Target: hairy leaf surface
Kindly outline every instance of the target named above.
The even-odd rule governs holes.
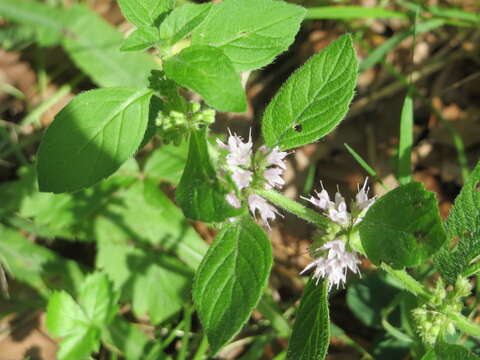
[[[345,35],[311,58],[287,80],[277,94],[268,105],[262,120],[262,132],[265,142],[269,146],[279,146],[283,149],[288,149],[304,145],[315,141],[326,135],[336,127],[344,117],[347,112],[354,93],[356,83],[358,64],[350,35]]]
[[[442,276],[450,283],[454,283],[458,275],[466,271],[473,262],[480,254],[480,161],[467,180],[460,193],[455,200],[454,205],[447,219],[445,226],[449,241],[456,237],[460,240],[452,251],[448,246],[449,242],[434,258],[435,264]]]
[[[323,360],[326,355],[330,341],[330,323],[328,305],[328,282],[324,280],[317,284],[313,279],[310,279],[303,293],[299,308],[297,312],[289,344],[287,355],[287,359],[292,360]]]
[[[360,226],[360,235],[362,243],[368,257],[374,264],[379,265],[382,261],[396,268],[416,266],[438,251],[447,239],[440,217],[436,199],[434,194],[425,190],[423,183],[413,182],[394,189],[376,201],[368,211]]]
[[[272,264],[272,255],[270,242],[262,229],[252,221],[251,217],[245,217],[239,222],[227,225],[216,237],[203,260],[195,276],[193,292],[193,297],[201,322],[206,333],[213,353],[215,353],[234,336],[238,333],[247,320],[260,299],[267,282]]]
[[[219,4],[215,4],[208,16],[202,24],[194,30],[192,41],[193,45],[208,45],[220,48],[231,60],[237,72],[256,69],[269,64],[278,55],[287,49],[292,42],[306,13],[304,8],[281,1],[263,0],[226,0]]]

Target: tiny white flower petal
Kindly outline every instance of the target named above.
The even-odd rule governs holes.
[[[244,143],[241,137],[237,136],[235,133],[233,134],[229,131],[230,134],[228,140],[228,145],[223,144],[223,142],[217,140],[217,144],[219,144],[220,148],[227,149],[229,153],[226,158],[227,159],[227,163],[230,167],[241,166],[249,166],[251,160],[252,152],[252,144],[251,133],[250,133],[248,142]]]
[[[228,203],[234,207],[235,208],[239,208],[241,207],[241,203],[233,190],[232,192],[228,193],[225,197]]]
[[[358,192],[355,198],[355,202],[358,209],[363,210],[368,210],[368,209],[374,202],[376,197],[372,197],[370,200],[368,197],[369,188],[367,187],[367,183],[368,179],[367,177],[362,187]]]
[[[248,198],[249,209],[254,216],[257,209],[260,215],[260,216],[266,225],[270,228],[268,220],[274,220],[278,211],[263,198],[256,194],[251,194]]]
[[[233,167],[232,179],[235,183],[238,189],[240,190],[249,186],[252,180],[253,173],[251,171],[242,169],[241,168],[235,167],[234,169]]]
[[[330,207],[334,206],[334,204],[330,199],[328,193],[324,188],[320,193],[316,192],[317,199],[313,196],[312,196],[308,199],[309,198],[301,197],[304,199],[308,201],[314,205],[325,211],[329,209]]]
[[[282,186],[286,183],[285,182],[281,176],[283,172],[283,170],[279,168],[269,168],[264,171],[264,177],[267,181],[270,186],[273,187],[278,187]]]
[[[217,144],[220,149],[224,150],[228,150],[230,148],[218,138],[217,137],[216,142]]]
[[[341,240],[333,240],[324,244],[319,250],[328,251],[328,255],[316,259],[305,268],[301,273],[301,274],[315,267],[313,278],[317,279],[317,284],[320,278],[326,278],[329,283],[329,290],[334,286],[338,288],[345,284],[347,272],[349,270],[358,275],[359,271],[358,264],[361,263],[355,252],[350,252],[346,250],[345,243]]]
[[[286,169],[286,165],[284,160],[283,160],[288,154],[287,152],[283,152],[279,151],[279,147],[275,145],[275,147],[271,149],[266,158],[268,165],[273,165],[278,166],[283,169]]]

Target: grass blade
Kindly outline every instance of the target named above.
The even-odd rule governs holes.
[[[398,177],[400,184],[404,185],[410,182],[412,178],[411,173],[411,154],[413,143],[413,100],[411,95],[407,94],[405,98],[401,114],[400,125],[400,134],[398,150]]]
[[[359,70],[360,72],[364,71],[373,66],[383,59],[383,57],[401,42],[405,39],[415,34],[419,34],[434,29],[443,25],[445,20],[438,19],[434,19],[423,23],[418,25],[414,25],[404,32],[395,35],[371,52],[363,61],[360,65]]]

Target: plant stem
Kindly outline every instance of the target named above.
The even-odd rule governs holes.
[[[200,344],[192,360],[202,360],[208,348],[208,342],[206,334],[203,334]]]
[[[315,211],[308,208],[293,200],[289,199],[283,195],[273,190],[256,190],[255,192],[269,201],[283,209],[297,216],[302,219],[315,224],[321,227],[326,227],[331,223],[328,219]]]
[[[425,289],[423,285],[416,280],[403,269],[401,270],[397,270],[382,262],[381,268],[385,270],[386,272],[399,281],[404,288],[414,294],[414,295],[423,297],[426,300],[430,300],[431,296],[427,290]]]
[[[181,342],[181,346],[179,354],[177,358],[177,360],[185,360],[187,359],[188,351],[188,346],[189,342],[191,325],[191,321],[193,310],[193,306],[188,305],[185,307],[184,314],[184,333]]]

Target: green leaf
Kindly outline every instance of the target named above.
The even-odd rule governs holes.
[[[8,270],[17,281],[30,285],[46,297],[50,293],[50,289],[64,289],[72,293],[77,293],[83,280],[83,272],[76,262],[62,258],[47,248],[34,244],[22,235],[19,231],[12,230],[0,225],[0,261]]]
[[[400,135],[398,149],[398,174],[399,182],[403,185],[409,183],[412,179],[411,158],[411,154],[413,143],[413,129],[414,117],[413,100],[411,95],[407,94],[404,101],[400,121]]]
[[[474,231],[480,228],[480,162],[478,162],[474,170],[470,175],[460,193],[455,200],[454,205],[446,221],[446,227],[447,233],[450,239],[455,236],[462,237],[467,232]]]
[[[99,346],[99,329],[89,326],[89,319],[81,308],[70,295],[63,291],[54,293],[49,300],[47,311],[46,325],[49,332],[55,337],[62,337],[57,355],[59,360],[74,360],[87,358],[93,352],[98,350]]]
[[[79,295],[79,303],[84,310],[85,314],[90,320],[92,324],[100,328],[106,324],[110,323],[117,310],[115,304],[117,297],[114,293],[112,284],[106,274],[98,272],[92,274],[86,278],[82,286],[82,289]]]
[[[97,217],[97,221],[101,216],[114,226],[106,227],[102,230],[107,238],[111,232],[120,227],[130,241],[149,244],[174,254],[193,270],[198,266],[207,250],[207,245],[194,229],[189,225],[179,208],[159,189],[149,181],[140,181],[120,192],[117,197],[113,199]]]
[[[176,185],[178,184],[180,180],[187,161],[188,153],[188,142],[184,141],[178,146],[171,144],[162,146],[153,152],[145,163],[144,173],[149,178],[159,180],[164,180]]]
[[[225,197],[228,191],[219,180],[210,159],[208,151],[208,144],[206,138],[206,134],[207,128],[192,132],[190,136],[188,159],[181,179],[175,194],[177,202],[181,207],[186,217],[194,220],[198,220],[206,222],[220,222],[230,217],[238,215],[243,210],[233,208],[227,201]]]
[[[312,57],[288,79],[267,107],[262,120],[262,133],[267,146],[274,146],[278,145],[283,149],[288,149],[304,145],[315,141],[326,135],[336,127],[347,113],[349,105],[353,97],[356,83],[358,65],[350,35],[345,35],[331,44],[325,49]]]
[[[188,47],[175,56],[170,58],[164,62],[164,70],[168,78],[185,87],[191,88],[202,96],[207,104],[222,111],[241,112],[245,111],[247,106],[245,93],[240,80],[240,76],[236,73],[230,60],[221,50],[211,46],[202,46],[201,45]]]
[[[168,44],[172,45],[176,43],[191,34],[194,29],[199,26],[208,14],[213,4],[211,3],[207,3],[205,4],[186,4],[173,10],[164,20],[160,26],[160,38],[163,40],[168,40]]]
[[[63,12],[59,9],[43,5],[30,1],[24,1],[8,0],[0,2],[0,16],[27,26],[35,33],[36,39],[41,46],[51,46],[57,44],[63,36],[61,31]]]
[[[293,329],[289,344],[287,355],[287,360],[322,360],[326,356],[330,340],[330,325],[328,305],[328,283],[324,280],[317,284],[314,280],[310,279],[303,293],[299,308],[297,312]]]
[[[158,360],[164,360],[169,359],[159,348],[159,343],[155,344],[146,334],[139,329],[139,327],[127,321],[120,317],[116,317],[108,327],[103,330],[102,337],[103,341],[115,348],[120,350],[122,355],[128,360],[145,360],[152,359],[148,356],[154,356],[153,359]]]
[[[453,207],[445,223],[448,239],[459,238],[457,245],[453,250],[448,248],[449,242],[434,258],[435,265],[444,279],[450,283],[454,283],[458,275],[467,271],[469,267],[480,254],[480,162],[478,162],[474,170],[470,175],[460,193],[455,200]]]
[[[193,271],[171,256],[159,250],[141,243],[128,232],[124,230],[124,226],[112,220],[103,218],[97,224],[98,251],[96,261],[96,267],[105,271],[115,284],[115,289],[120,290],[122,302],[131,302],[134,314],[139,317],[148,314],[153,324],[164,321],[181,310],[184,303],[188,301],[191,280],[193,276]]]
[[[41,44],[45,46],[60,41],[65,50],[76,65],[98,85],[106,87],[119,86],[144,86],[148,84],[147,78],[149,69],[159,68],[150,55],[139,53],[123,53],[119,49],[124,40],[122,34],[113,26],[108,23],[87,7],[80,4],[75,4],[69,9],[60,9],[35,1],[13,0],[0,1],[0,16],[17,23],[27,25],[34,29]]]
[[[156,23],[160,15],[170,10],[174,5],[174,0],[118,0],[118,4],[119,4],[123,14],[127,20],[138,27],[147,25],[157,25]]]
[[[245,323],[260,299],[267,282],[272,264],[272,257],[271,246],[265,232],[249,218],[245,217],[237,223],[229,224],[218,234],[203,260],[195,276],[193,292],[193,297],[200,320],[206,333],[213,353],[215,353],[237,333]]]
[[[194,30],[192,40],[193,45],[208,45],[219,47],[231,60],[237,72],[256,69],[271,63],[277,55],[288,49],[299,29],[306,12],[304,8],[281,1],[263,0],[226,0],[214,6],[203,23]]]
[[[40,191],[59,193],[78,190],[92,185],[115,172],[123,163],[134,155],[143,138],[149,119],[149,102],[153,91],[146,89],[110,88],[94,90],[82,93],[72,100],[56,117],[44,136],[38,152],[38,178]]]
[[[107,180],[93,187],[78,192],[61,194],[43,193],[38,191],[36,172],[32,171],[19,181],[32,183],[28,188],[28,193],[21,199],[21,203],[15,211],[24,219],[25,224],[19,224],[20,228],[31,232],[40,236],[49,238],[58,237],[77,241],[81,240],[92,241],[93,237],[93,224],[97,216],[109,202],[114,201],[119,189],[129,186],[132,182],[136,181],[139,175],[137,162],[133,159],[129,159],[116,173]],[[36,229],[25,227],[29,223],[35,225],[41,232]],[[28,179],[33,176],[32,180]]]
[[[139,51],[147,49],[155,45],[159,40],[159,32],[157,28],[149,26],[143,26],[138,28],[132,33],[128,37],[123,44],[120,50],[125,51]]]
[[[360,235],[363,247],[368,257],[374,264],[378,265],[382,262],[397,268],[416,266],[438,251],[447,239],[440,217],[436,199],[434,194],[425,190],[423,183],[413,182],[394,189],[376,201],[368,211],[360,226]]]
[[[175,258],[152,248],[130,244],[134,239],[129,238],[118,225],[104,220],[98,224],[98,250],[96,266],[104,270],[111,277],[115,284],[115,288],[120,290],[122,294],[122,301],[131,302],[134,314],[139,317],[148,314],[153,324],[159,324],[182,310],[183,304],[188,301],[190,297],[189,293],[191,280],[194,273],[187,267]]]
[[[95,273],[86,278],[81,290],[81,295],[78,303],[68,294],[63,291],[54,293],[50,298],[47,308],[47,315],[46,324],[49,331],[53,336],[62,338],[59,347],[59,351],[57,355],[59,360],[74,360],[86,358],[91,353],[98,350],[100,344],[99,340],[100,336],[100,329],[112,320],[114,312],[118,309],[114,305],[117,296],[113,292],[111,284],[105,274]]]
[[[369,327],[382,328],[381,319],[381,310],[389,305],[399,290],[387,283],[385,276],[377,272],[374,273],[354,282],[354,283],[348,285],[346,298],[348,306],[357,318],[362,321],[362,323]],[[380,296],[377,294],[383,294]]]

